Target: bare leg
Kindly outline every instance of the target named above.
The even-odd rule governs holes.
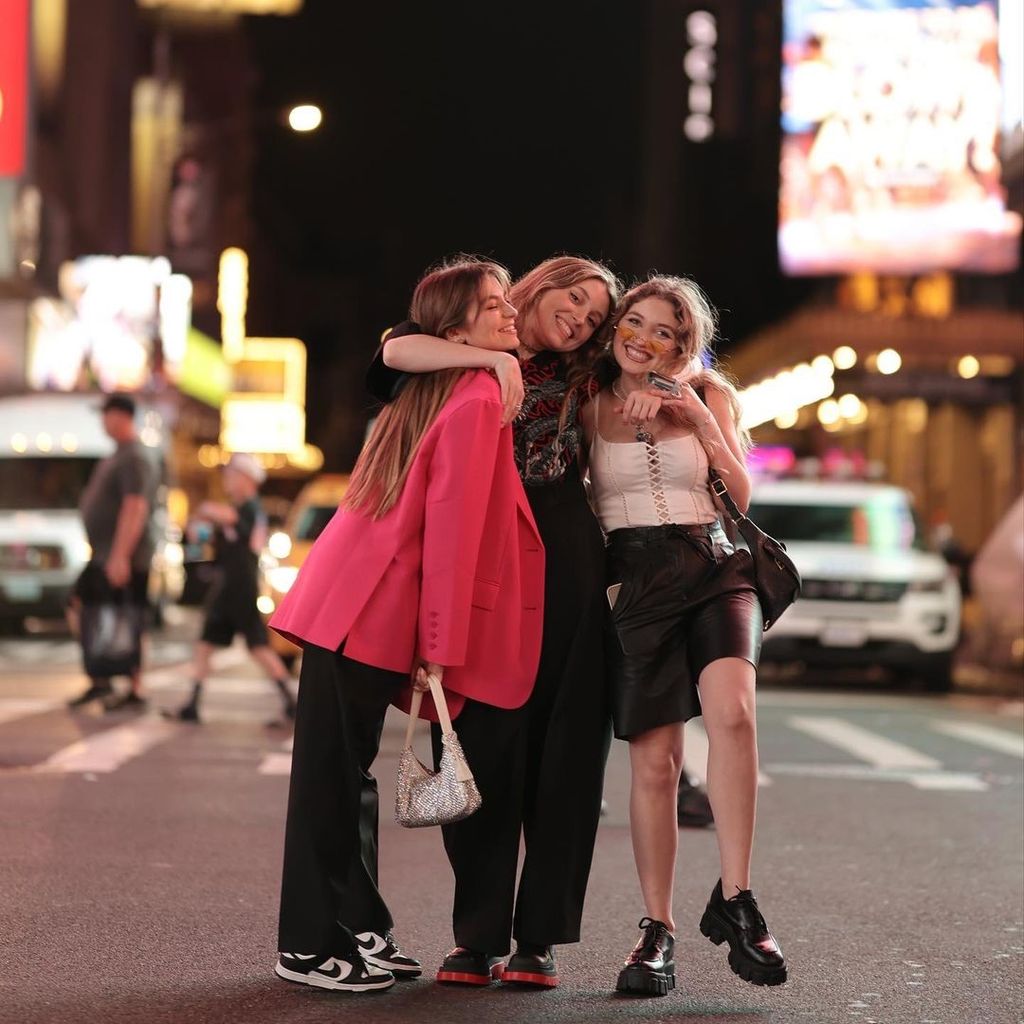
[[[749,662],[738,658],[723,658],[708,665],[701,674],[699,684],[703,718],[709,742],[708,773],[708,791],[713,810],[721,862],[722,889],[726,899],[750,887],[750,868],[756,813],[758,767],[755,709],[755,669]]]
[[[278,681],[288,680],[290,677],[289,673],[278,654],[268,645],[261,645],[250,649],[250,654],[257,662],[267,672],[271,679]]]
[[[195,645],[193,657],[193,680],[200,683],[204,683],[210,673],[210,667],[214,646],[208,642],[200,640]]]
[[[682,766],[683,744],[683,723],[675,723],[653,729],[630,739],[630,755],[632,770],[630,804],[631,836],[637,870],[648,916],[664,923],[672,933],[675,929],[672,909],[674,878],[678,840],[678,831],[676,807],[678,782]]]

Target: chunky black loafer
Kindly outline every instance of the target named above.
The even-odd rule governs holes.
[[[557,987],[559,980],[553,951],[550,946],[537,946],[520,942],[516,951],[505,966],[501,979],[503,983],[548,988]]]
[[[501,979],[505,968],[503,958],[459,947],[455,947],[446,957],[436,975],[436,980],[443,983],[485,986]]]
[[[712,893],[700,923],[700,931],[717,945],[727,942],[730,948],[728,962],[734,973],[751,984],[771,986],[782,984],[787,980],[787,967],[780,947],[768,928],[751,890],[744,890],[726,901],[720,879]]]
[[[626,960],[617,980],[616,991],[627,994],[662,996],[675,988],[674,937],[663,922],[644,917],[637,926],[643,929],[643,934]]]

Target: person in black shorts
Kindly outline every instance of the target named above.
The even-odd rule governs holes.
[[[216,577],[206,602],[204,624],[193,658],[193,688],[189,700],[175,712],[164,712],[169,717],[196,723],[200,721],[199,704],[214,648],[230,646],[236,634],[243,635],[253,659],[269,674],[281,695],[285,719],[294,719],[295,702],[288,684],[288,673],[280,658],[269,645],[267,630],[257,606],[259,554],[266,540],[267,522],[258,499],[258,490],[265,478],[265,471],[252,455],[235,453],[223,469],[223,487],[231,503],[202,502],[189,529],[198,534],[212,530]]]

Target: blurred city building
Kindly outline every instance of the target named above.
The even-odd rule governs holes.
[[[159,448],[172,485],[171,508],[178,519],[217,483],[209,470],[231,454],[225,440],[259,453],[269,469],[293,491],[317,460],[304,435],[305,350],[298,340],[256,352],[221,347],[222,323],[243,331],[246,294],[234,290],[234,313],[222,315],[221,253],[253,244],[249,191],[256,133],[268,122],[274,130],[284,115],[259,109],[253,95],[256,72],[240,19],[247,14],[290,15],[302,9],[301,0],[89,0],[0,0],[0,327],[0,393],[69,392],[84,407],[91,393],[126,389],[138,395],[153,446]],[[268,441],[265,431],[242,437],[223,417],[242,393],[252,402],[254,389],[260,394],[263,425],[284,408],[291,430]],[[35,450],[36,429],[27,424],[28,450],[14,451],[9,437],[0,438],[3,458],[70,454],[58,444],[47,454]],[[71,427],[54,422],[49,432],[71,438]]]

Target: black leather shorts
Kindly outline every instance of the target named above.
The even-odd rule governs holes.
[[[608,590],[612,624],[608,640],[608,662],[615,735],[624,739],[659,726],[688,720],[701,714],[697,683],[705,666],[726,656],[744,659],[756,667],[761,648],[762,616],[756,593],[750,554],[733,548],[718,522],[705,526],[674,525],[613,530],[608,539]]]

